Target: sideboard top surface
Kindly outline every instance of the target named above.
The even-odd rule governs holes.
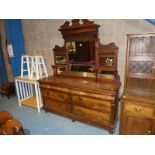
[[[72,89],[73,88],[78,88],[84,90],[91,90],[89,91],[94,90],[101,91],[101,92],[106,90],[107,91],[114,91],[114,92],[118,90],[120,86],[120,83],[118,82],[107,81],[103,82],[97,81],[93,79],[76,78],[72,77],[55,76],[50,76],[46,78],[44,78],[38,81],[42,84],[55,85],[61,86],[60,85],[63,87],[67,87]]]
[[[124,92],[123,96],[122,97],[123,100],[126,100],[134,102],[141,104],[142,102],[142,104],[145,103],[150,104],[154,106],[155,106],[155,96],[153,95],[143,94],[143,95],[132,93],[134,92]]]

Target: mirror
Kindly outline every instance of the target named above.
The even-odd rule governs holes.
[[[99,59],[99,63],[106,67],[112,67],[114,64],[114,57],[102,57]]]
[[[78,71],[91,72],[91,68],[95,65],[95,42],[93,41],[71,41],[66,43],[66,47],[68,52],[69,65],[70,71]]]
[[[57,56],[56,54],[55,58],[56,60],[56,64],[61,64],[59,65],[63,64],[67,64],[66,56]]]

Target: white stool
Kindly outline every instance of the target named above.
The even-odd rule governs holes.
[[[15,80],[16,89],[17,93],[18,101],[19,106],[23,105],[21,104],[25,105],[35,108],[37,108],[38,112],[40,112],[40,110],[42,107],[43,106],[42,102],[41,91],[40,93],[39,83],[35,80],[31,80],[24,78],[20,77],[16,77]]]
[[[27,77],[31,79],[35,79],[37,80],[41,78],[48,77],[48,75],[47,71],[43,57],[44,56],[35,56],[23,55],[21,61],[21,77],[25,77],[23,76],[27,75]],[[28,74],[23,74],[26,72]]]

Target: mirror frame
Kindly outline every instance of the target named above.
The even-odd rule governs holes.
[[[56,63],[56,56],[60,55],[64,56],[65,55],[67,62],[64,66],[64,67],[68,66],[68,74],[73,71],[70,71],[69,68],[69,58],[68,51],[66,46],[67,42],[84,41],[95,41],[95,47],[99,39],[98,36],[98,30],[100,26],[101,25],[94,24],[94,21],[90,21],[86,19],[82,19],[82,24],[80,24],[80,20],[78,19],[73,19],[71,22],[67,21],[61,26],[60,27],[59,31],[60,31],[63,37],[64,41],[64,46],[62,47],[56,45],[54,49],[53,48],[54,53],[54,57],[55,65],[60,66],[61,66],[64,64],[60,64]],[[58,68],[57,66],[56,68]],[[95,62],[95,59],[94,60]]]
[[[114,63],[112,68],[109,68],[109,71],[113,72],[113,74],[117,76],[117,59],[118,53],[117,55],[118,49],[118,47],[114,44],[116,43],[111,43],[107,45],[101,45],[100,42],[98,35],[98,32],[100,25],[94,23],[94,21],[90,21],[86,19],[82,19],[81,21],[78,19],[73,19],[71,22],[67,21],[61,26],[60,27],[59,31],[60,31],[63,37],[64,41],[64,46],[62,47],[56,45],[54,49],[53,48],[54,54],[54,58],[56,59],[56,56],[59,55],[65,55],[67,62],[66,64],[56,64],[56,60],[55,61],[55,65],[51,66],[57,69],[59,69],[59,65],[61,67],[67,68],[66,71],[67,75],[71,75],[71,72],[69,68],[69,60],[68,51],[66,45],[67,42],[84,41],[94,41],[95,43],[95,65],[90,74],[93,74],[93,78],[94,77],[98,78],[98,74],[102,71],[107,71],[107,67],[106,67],[99,63],[100,53],[101,52],[102,52],[102,56],[107,53],[107,49],[109,49],[108,52],[110,52],[112,53],[111,57],[114,57]],[[83,73],[87,76],[90,73],[85,73],[87,72]],[[79,73],[78,75],[82,76],[84,75]]]

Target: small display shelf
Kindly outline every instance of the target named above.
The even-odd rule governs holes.
[[[66,47],[65,46],[61,47],[60,47],[56,45],[54,49],[53,48],[54,54],[54,60],[55,62],[53,66],[52,64],[53,72],[54,70],[54,75],[57,75],[60,70],[64,70],[66,71],[66,75],[68,75],[68,56],[66,51],[67,51]]]
[[[114,44],[116,43],[111,43],[107,45],[99,45],[96,49],[96,61],[95,70],[97,75],[98,73],[98,71],[108,71],[114,74],[114,75],[118,75],[117,70],[117,63],[118,47]]]

